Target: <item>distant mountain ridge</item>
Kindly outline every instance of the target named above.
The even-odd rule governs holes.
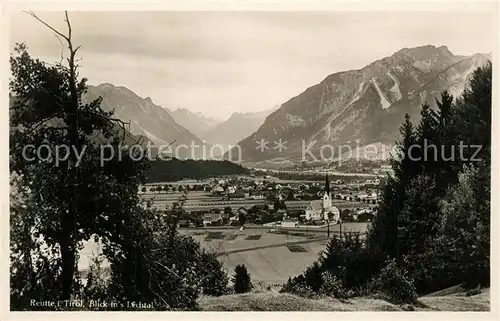
[[[225,121],[216,126],[216,127],[207,133],[203,137],[209,144],[217,144],[226,147],[234,145],[254,132],[263,124],[267,116],[279,108],[278,106],[268,110],[252,113],[245,113],[235,112]]]
[[[203,138],[205,134],[214,128],[218,125],[224,121],[213,117],[205,117],[201,112],[196,113],[192,112],[185,108],[179,108],[174,110],[169,110],[169,112],[176,122],[184,127],[200,138]]]
[[[329,75],[321,82],[308,88],[302,93],[282,104],[280,108],[269,115],[260,128],[237,144],[241,147],[242,160],[249,162],[256,162],[287,159],[311,161],[315,158],[303,159],[304,147],[319,158],[321,147],[327,144],[333,147],[346,143],[351,144],[355,141],[361,146],[372,143],[392,144],[399,136],[398,129],[405,113],[409,113],[413,120],[418,120],[421,105],[425,100],[433,107],[442,90],[447,90],[456,97],[463,91],[473,72],[477,67],[485,65],[492,55],[478,54],[467,56],[453,55],[446,46],[437,47],[429,45],[415,48],[405,48],[388,57],[376,61],[360,69],[340,72]],[[286,149],[278,150],[272,147],[280,139],[286,143]],[[258,149],[256,143],[262,139],[269,142],[268,148]],[[240,152],[235,149],[225,155],[234,159],[230,153]]]

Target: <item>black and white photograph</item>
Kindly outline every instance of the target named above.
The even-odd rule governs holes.
[[[3,67],[6,127],[4,158],[9,171],[5,176],[5,261],[9,269],[5,303],[7,311],[156,311],[317,311],[330,312],[357,311],[436,312],[499,312],[492,294],[498,290],[498,253],[491,244],[497,234],[492,165],[493,116],[499,113],[497,71],[499,2],[428,6],[421,10],[400,6],[393,10],[342,9],[341,3],[332,10],[288,10],[284,2],[279,10],[266,10],[264,2],[255,10],[222,9],[218,10],[92,10],[76,10],[59,5],[57,10],[24,9],[3,11],[9,25]]]

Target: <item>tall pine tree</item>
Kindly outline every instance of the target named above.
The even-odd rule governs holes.
[[[370,230],[368,238],[368,243],[371,251],[378,254],[380,259],[384,260],[388,257],[395,258],[400,258],[398,246],[398,217],[404,205],[406,188],[410,181],[419,171],[419,167],[413,159],[419,156],[414,147],[417,143],[417,139],[414,127],[408,114],[406,114],[404,121],[400,127],[400,132],[402,139],[398,142],[397,147],[398,157],[391,160],[394,177],[388,177],[387,182],[382,191],[382,197],[377,216]]]

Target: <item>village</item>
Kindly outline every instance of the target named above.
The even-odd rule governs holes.
[[[153,202],[153,207],[161,211],[166,211],[182,201],[182,213],[179,223],[179,228],[212,227],[216,226],[253,227],[281,227],[285,228],[305,226],[322,226],[338,224],[342,222],[371,222],[375,216],[379,198],[378,187],[380,183],[380,178],[356,180],[346,183],[339,179],[330,182],[327,174],[324,181],[286,181],[267,175],[262,177],[248,176],[235,176],[202,180],[184,180],[179,182],[164,184],[149,184],[141,187],[139,192],[144,198]]]

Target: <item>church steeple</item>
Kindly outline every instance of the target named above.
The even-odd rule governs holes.
[[[325,211],[330,211],[332,206],[331,194],[329,181],[328,176],[328,174],[326,174],[325,185],[325,190],[323,195],[322,202],[323,213],[325,216],[327,212]]]
[[[328,176],[328,174],[326,174],[325,187],[325,193],[329,195],[330,195],[331,191],[330,190],[330,186]]]

